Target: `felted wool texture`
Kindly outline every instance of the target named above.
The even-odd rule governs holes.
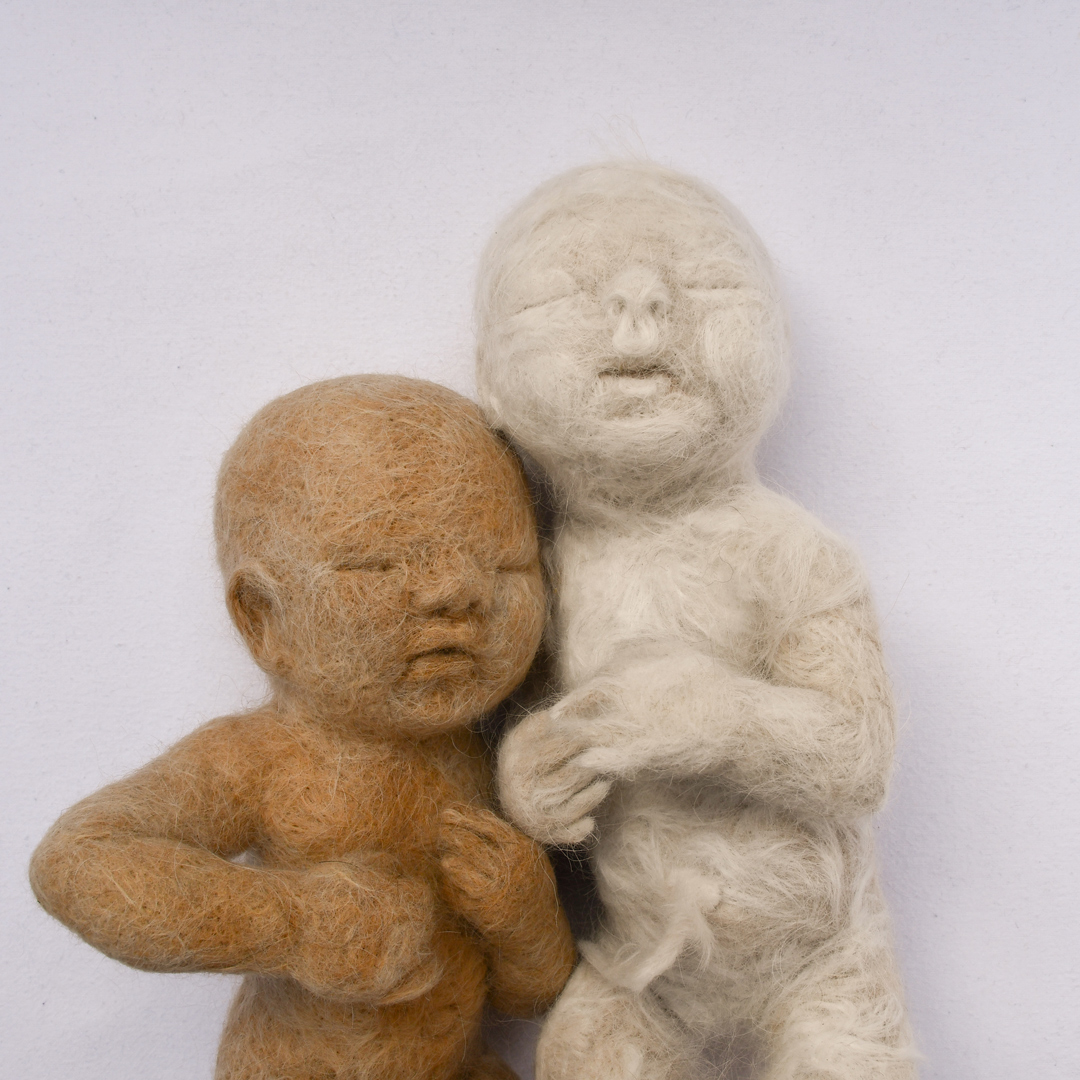
[[[560,682],[556,700],[519,720],[500,748],[498,778],[502,807],[521,828],[545,844],[588,843],[604,911],[602,930],[580,946],[584,958],[545,1024],[538,1049],[537,1080],[645,1080],[752,1073],[770,1080],[897,1080],[914,1076],[915,1059],[874,862],[871,816],[885,797],[895,738],[893,708],[867,582],[852,551],[804,510],[759,483],[752,455],[788,381],[785,322],[769,257],[741,215],[707,185],[651,164],[634,162],[583,167],[544,184],[499,226],[481,265],[478,300],[478,384],[485,413],[543,473],[556,512],[546,559],[555,601],[548,635]]]
[[[387,1078],[509,1078],[514,1074],[482,1045],[478,1022],[486,999],[506,1013],[529,1015],[551,1003],[574,966],[573,943],[557,902],[551,868],[540,846],[491,812],[485,744],[471,725],[521,683],[541,637],[545,605],[533,514],[519,462],[469,402],[443,387],[398,377],[360,376],[314,384],[269,404],[249,423],[225,458],[217,487],[216,535],[229,609],[252,654],[271,677],[272,695],[262,707],[204,725],[137,773],[94,794],[64,813],[34,853],[32,887],[45,908],[102,952],[142,970],[245,972],[225,1027],[216,1074],[220,1078],[383,1080]]]

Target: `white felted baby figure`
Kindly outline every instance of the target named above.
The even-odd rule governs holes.
[[[496,232],[482,267],[479,301],[479,388],[486,415],[544,472],[558,513],[548,557],[555,601],[550,637],[563,696],[552,707],[526,716],[503,741],[499,771],[502,806],[521,828],[546,844],[573,845],[589,839],[605,921],[545,1025],[538,1051],[538,1080],[650,1080],[720,1074],[744,1065],[768,1080],[893,1080],[914,1075],[914,1060],[874,861],[870,816],[883,801],[893,748],[893,713],[867,582],[849,549],[805,511],[759,484],[751,456],[785,386],[785,327],[767,254],[739,213],[703,184],[658,167],[638,163],[593,166],[558,177],[534,193]]]

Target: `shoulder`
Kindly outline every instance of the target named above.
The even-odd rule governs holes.
[[[735,532],[743,563],[760,600],[769,605],[782,605],[795,617],[810,615],[860,602],[868,597],[868,584],[861,562],[850,544],[823,524],[811,513],[790,499],[759,484],[738,488],[730,505],[737,516]]]
[[[270,709],[258,709],[251,712],[219,717],[195,729],[146,766],[142,773],[185,773],[194,784],[199,775],[233,789],[255,782],[269,764],[279,760],[297,744],[278,717]]]
[[[258,738],[265,721],[256,714],[222,717],[199,727],[138,770],[100,789],[65,812],[55,828],[61,832],[93,828],[135,830],[142,834],[183,838],[189,835],[204,836],[201,822],[247,821],[253,808],[259,804],[262,780],[260,757],[274,751]]]
[[[178,751],[215,748],[228,753],[247,751],[256,746],[284,742],[289,738],[285,725],[270,708],[261,708],[248,712],[228,715],[216,718],[195,729],[176,743],[172,749]]]

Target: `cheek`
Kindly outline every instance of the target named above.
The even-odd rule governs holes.
[[[319,630],[319,646],[347,666],[377,669],[395,661],[402,650],[400,638],[405,608],[404,588],[398,583],[390,581],[367,582],[349,575],[338,582],[324,595],[323,616]]]
[[[493,617],[489,623],[487,636],[490,654],[498,667],[506,666],[524,672],[539,645],[545,622],[546,602],[543,584],[539,574],[500,574],[496,585],[493,606]]]
[[[709,378],[727,407],[726,411],[732,419],[746,418],[751,424],[774,396],[782,375],[783,359],[783,328],[772,306],[751,290],[741,290],[731,294],[725,303],[711,310],[703,321],[698,346]]]
[[[491,336],[485,352],[484,365],[489,382],[508,392],[531,392],[537,396],[548,396],[545,392],[569,382],[581,382],[590,372],[583,368],[582,360],[604,350],[604,342],[611,336],[606,331],[606,321],[598,306],[580,298],[546,305],[520,314],[504,321]]]

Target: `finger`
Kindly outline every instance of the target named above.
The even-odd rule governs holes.
[[[501,848],[516,841],[518,835],[511,825],[486,808],[470,808],[467,812],[452,808],[441,812],[440,846],[445,850],[475,849],[478,844],[494,848]]]
[[[485,879],[476,872],[475,866],[465,859],[451,856],[440,858],[440,866],[443,872],[444,886],[448,886],[456,892],[471,895],[476,891],[478,881],[482,885]]]
[[[610,713],[616,706],[615,694],[609,688],[598,685],[588,685],[563,698],[551,708],[550,713],[555,721],[569,722],[579,726],[584,723],[599,719]]]
[[[607,779],[598,775],[598,770],[581,766],[579,758],[563,766],[553,774],[545,777],[542,787],[553,799],[563,802],[568,801],[583,791],[599,779]]]
[[[583,752],[576,758],[574,763],[583,769],[613,777],[618,777],[641,766],[643,757],[640,745],[624,744],[617,747],[595,746]]]
[[[557,846],[574,846],[585,842],[593,833],[595,829],[595,819],[590,816],[582,818],[568,826],[553,830],[550,834],[549,842]]]
[[[609,793],[612,785],[611,780],[597,779],[568,799],[564,801],[558,809],[558,816],[564,823],[569,824],[578,820],[600,805]]]
[[[500,761],[512,758],[516,767],[519,762],[531,764],[533,768],[545,766],[549,768],[561,763],[593,744],[593,739],[580,725],[569,721],[561,721],[546,711],[529,717],[510,732],[504,740],[499,752]]]

